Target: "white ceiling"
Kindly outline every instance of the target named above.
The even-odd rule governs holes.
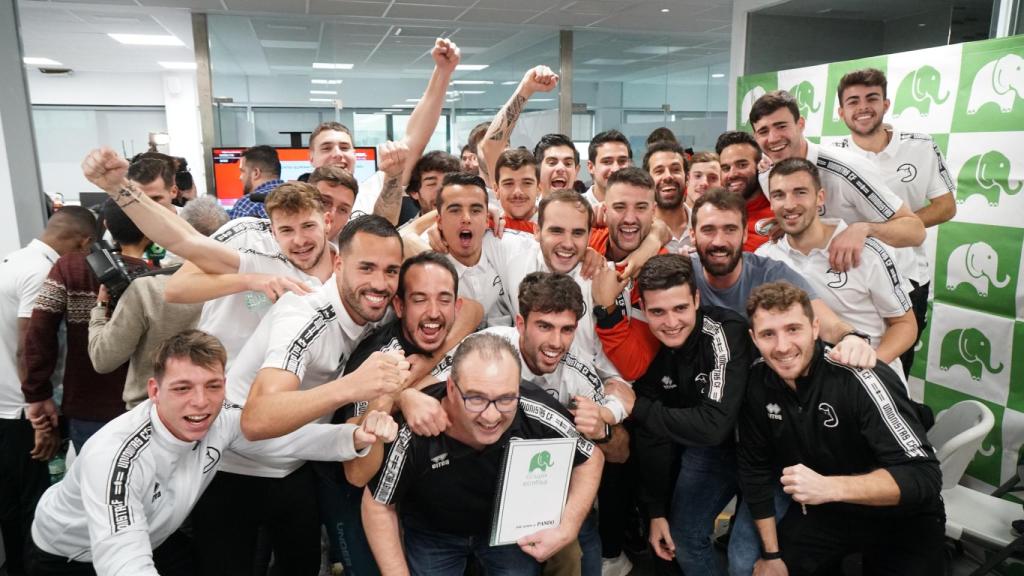
[[[330,72],[327,77],[350,78],[426,77],[432,66],[428,50],[437,36],[451,37],[463,50],[463,63],[490,65],[484,72],[459,72],[455,77],[499,81],[518,80],[526,69],[538,63],[558,65],[558,29],[574,29],[576,80],[623,80],[642,81],[702,67],[724,72],[727,65],[733,0],[457,0],[370,1],[366,0],[101,0],[88,3],[71,0],[22,0],[19,5],[25,55],[51,58],[78,71],[129,72],[159,72],[158,60],[192,60],[190,11],[209,13],[213,74],[326,77],[310,65],[315,61],[355,63],[354,70]],[[136,47],[120,45],[105,34],[109,33],[174,34],[188,47]]]

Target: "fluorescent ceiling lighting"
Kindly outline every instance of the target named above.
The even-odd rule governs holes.
[[[456,70],[461,71],[478,71],[483,70],[489,67],[489,65],[460,64],[456,66]]]
[[[337,95],[338,92],[333,90],[310,90],[310,94],[329,95]]]
[[[529,102],[550,102],[555,100],[552,98],[531,98],[530,97]]]
[[[711,78],[724,78],[726,74],[722,73],[713,73],[712,75],[711,73]]]
[[[459,91],[461,95],[467,95],[484,94],[485,92],[486,91],[469,90],[471,91],[461,90],[463,91]]]
[[[315,62],[311,65],[315,69],[345,70],[350,70],[354,68],[354,64],[348,63],[334,63]]]
[[[393,108],[384,108],[380,110],[384,112],[399,112],[403,111],[401,109]]]
[[[260,43],[263,48],[286,49],[292,49],[315,50],[319,48],[320,43],[315,41],[291,41],[269,40],[261,40]]]
[[[494,81],[482,80],[454,80],[449,83],[455,85],[493,85]]]
[[[172,35],[127,34],[108,33],[108,36],[122,44],[131,45],[162,46],[184,46],[184,42]]]
[[[173,62],[161,61],[157,63],[164,68],[170,70],[196,70],[198,65],[194,62]]]
[[[514,81],[505,81],[500,84],[502,85],[515,85],[519,83],[521,81],[517,81],[513,80]]]
[[[670,9],[668,8],[662,8],[660,11],[663,13],[669,13],[670,11]]]
[[[416,106],[412,104],[394,104],[390,106],[392,107],[390,108],[413,108]]]
[[[23,57],[23,63],[27,65],[44,66],[62,66],[61,63],[51,59],[42,57]]]
[[[311,102],[328,102],[333,103],[335,100],[327,98],[309,98],[310,103]]]
[[[454,98],[452,99],[447,99],[446,102],[451,103],[457,102],[458,100],[458,98]]]
[[[312,84],[323,85],[335,85],[342,84],[344,80],[338,79],[312,79],[311,82]]]
[[[406,99],[406,102],[415,103],[421,102],[419,101],[422,99],[416,98],[409,98],[411,99]]]

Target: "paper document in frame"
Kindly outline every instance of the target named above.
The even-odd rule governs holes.
[[[531,440],[512,439],[509,443],[499,480],[490,544],[494,546],[499,545],[513,544],[521,537],[541,530],[558,527],[567,496],[577,442],[577,438],[557,438],[555,439]]]

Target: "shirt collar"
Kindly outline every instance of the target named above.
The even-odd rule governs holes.
[[[157,411],[157,406],[147,399],[143,402],[150,404],[149,409],[149,415],[153,430],[153,435],[160,446],[172,452],[183,452],[194,447],[196,443],[182,440],[174,436],[162,421]]]
[[[35,250],[44,256],[49,262],[54,263],[59,259],[59,253],[52,247],[48,244],[38,239],[34,239],[28,244]]]
[[[825,247],[821,248],[814,248],[806,255],[809,256],[822,252],[827,254],[830,244],[838,234],[847,228],[847,224],[842,219],[836,218],[820,218],[821,222],[826,225],[835,225],[833,233]],[[800,251],[792,247],[788,240],[789,236],[786,234],[781,237],[779,241],[779,246],[791,255],[804,256]]]
[[[819,145],[811,141],[805,137],[805,141],[807,145],[807,151],[806,160],[812,164],[812,165],[816,165],[818,159],[819,153]]]
[[[338,279],[335,273],[325,282],[322,288],[328,301],[335,310],[339,321],[339,325],[346,337],[354,341],[359,339],[362,335],[367,325],[359,325],[351,316],[341,300],[338,283]]]
[[[284,183],[284,181],[279,179],[275,179],[266,182],[257,187],[251,194],[262,194],[269,193],[270,191]]]

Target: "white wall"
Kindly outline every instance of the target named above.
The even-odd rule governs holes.
[[[164,92],[161,74],[122,74],[87,72],[78,72],[66,77],[55,77],[45,76],[34,70],[29,70],[28,79],[31,102],[35,104],[53,104],[95,106],[161,106],[165,104]]]
[[[14,198],[6,147],[4,138],[0,136],[0,258],[20,248],[21,246],[15,209]],[[2,117],[0,117],[0,135],[2,132]]]

